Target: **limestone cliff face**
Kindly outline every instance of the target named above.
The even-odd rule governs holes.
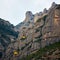
[[[44,9],[43,12],[40,12],[33,15],[30,11],[26,12],[26,17],[24,21],[23,20],[23,24],[22,22],[20,28],[20,33],[18,37],[16,42],[14,42],[14,44],[12,42],[12,45],[7,46],[9,47],[7,48],[12,47],[14,51],[15,50],[18,50],[19,48],[19,53],[20,57],[22,57],[30,54],[31,53],[32,53],[38,50],[39,49],[51,44],[56,43],[54,42],[59,42],[60,40],[60,5],[58,4],[53,3],[51,7],[50,6],[49,10]],[[22,39],[22,35],[23,36],[27,37],[24,39]],[[13,46],[17,48],[14,48],[11,46],[13,45],[15,45]]]
[[[47,9],[46,8],[42,11],[44,12],[41,12],[34,14],[30,11],[28,11],[26,12],[24,21],[20,23],[15,27],[19,30],[23,27],[30,27],[34,26],[34,24],[39,18],[43,17],[43,15],[47,13]]]
[[[34,26],[34,24],[37,20],[45,15],[46,15],[48,10],[46,8],[42,11],[44,12],[41,12],[34,14],[30,11],[27,11],[25,15],[26,16],[23,22],[19,23],[16,27],[19,31],[24,27],[28,27],[27,28]]]
[[[52,43],[60,41],[60,38],[58,37],[60,33],[59,29],[60,29],[59,25],[60,27],[60,22],[59,24],[60,20],[59,22],[60,18],[60,5],[58,5],[54,3],[53,3],[51,7],[50,9],[49,7],[49,10],[44,9],[43,12],[37,13],[34,15],[34,25],[31,26],[27,28],[26,26],[26,28],[22,28],[21,33],[19,37],[19,40],[22,34],[22,37],[24,33],[26,37],[27,35],[27,40],[26,38],[23,42],[22,39],[20,42],[24,44],[20,46],[25,46],[26,49],[27,49],[29,48],[27,46],[30,46],[28,45],[32,46],[28,49],[30,50],[30,52],[38,49],[41,47],[43,47],[47,45],[52,44]],[[25,50],[26,53],[27,51],[28,50]],[[29,16],[30,16],[30,15],[26,14]],[[30,13],[31,14],[32,16],[32,13]],[[26,21],[28,21],[27,19]],[[26,43],[27,45],[26,47]],[[24,51],[24,49],[22,50]],[[30,18],[29,17],[29,19],[30,19]],[[56,30],[56,28],[57,28],[57,29]],[[29,42],[30,42],[30,43],[29,44]]]
[[[52,4],[54,5],[52,9],[51,7],[51,9],[48,13],[48,15],[46,19],[44,27],[42,29],[43,39],[47,41],[48,40],[47,44],[49,44],[47,45],[51,44],[55,42],[58,42],[60,39],[59,34],[60,36],[60,30],[59,32],[60,28],[59,25],[60,27],[60,6],[59,8],[60,5]],[[52,10],[52,11],[51,12],[51,10]],[[50,42],[51,42],[51,43],[50,44]]]

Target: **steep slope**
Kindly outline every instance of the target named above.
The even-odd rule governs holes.
[[[34,21],[34,25],[31,25],[27,27],[24,26],[21,28],[19,36],[17,40],[20,40],[20,42],[19,46],[21,50],[22,54],[20,54],[23,55],[23,54],[26,55],[30,54],[30,53],[35,51],[36,50],[37,50],[42,47],[42,48],[51,44],[56,43],[54,42],[59,42],[60,40],[60,5],[59,4],[55,4],[54,1],[52,5],[49,9],[49,10],[44,9],[44,10],[40,16],[38,12],[37,17],[34,15],[35,20]],[[22,37],[25,36],[26,37],[23,41]],[[56,16],[57,16],[57,17],[56,18]],[[24,49],[21,49],[22,48]]]
[[[7,21],[4,20],[0,18],[0,46],[1,44],[4,48],[8,46],[9,42],[10,44],[12,40],[17,38],[18,36],[18,32],[14,30],[14,26]]]
[[[43,51],[45,46],[51,46],[49,45],[53,46],[51,44],[58,42],[60,42],[60,4],[55,4],[54,1],[52,5],[49,9],[49,10],[44,9],[43,12],[40,12],[34,15],[32,15],[32,14],[29,10],[28,15],[26,12],[26,18],[23,22],[23,24],[22,22],[20,27],[18,27],[20,32],[20,33],[16,41],[16,42],[10,44],[7,49],[6,52],[6,56],[10,57],[6,60],[9,60],[9,58],[13,58],[15,60],[14,56],[16,56],[11,52],[14,52],[14,50],[17,52],[19,52],[19,54],[16,54],[20,57],[16,58],[16,60],[19,60],[17,59],[20,58],[19,59],[28,55],[35,52],[40,49],[43,49]],[[31,14],[33,17],[33,19],[31,19]],[[38,59],[40,56],[37,56]],[[29,23],[29,24],[26,23],[30,22]],[[30,58],[26,59],[27,60]],[[43,53],[45,53],[44,51]]]

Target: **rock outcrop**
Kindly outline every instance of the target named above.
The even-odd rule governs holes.
[[[19,30],[19,32],[22,27],[29,27],[29,26],[34,24],[34,16],[31,11],[27,11],[25,15],[26,15],[26,16],[25,20],[21,23],[20,23],[15,27]]]

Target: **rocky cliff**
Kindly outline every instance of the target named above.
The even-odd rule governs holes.
[[[34,24],[34,16],[31,11],[27,11],[25,15],[26,16],[25,20],[17,25],[16,26],[16,27],[19,31],[22,27],[29,27],[29,26]]]
[[[53,1],[52,6],[49,8],[49,10],[46,9],[46,8],[43,10],[43,12],[37,13],[33,16],[31,12],[28,12],[26,13],[26,19],[25,19],[25,22],[27,22],[31,20],[30,18],[32,18],[33,21],[32,22],[33,22],[33,25],[31,24],[31,25],[27,25],[28,27],[25,27],[25,25],[21,28],[20,33],[18,38],[20,41],[21,44],[20,44],[20,48],[24,47],[23,52],[25,51],[25,55],[28,49],[30,50],[28,51],[28,55],[31,51],[38,50],[39,48],[41,48],[41,47],[45,47],[46,45],[52,44],[56,42],[60,41],[60,37],[59,37],[60,31],[59,31],[60,27],[59,27],[60,26],[60,23],[59,22],[60,22],[60,5],[59,4],[55,4]],[[22,41],[21,39],[23,35],[27,37],[25,40]],[[27,13],[29,13],[28,15]],[[34,17],[32,18],[32,16]],[[26,45],[27,44],[27,45]]]
[[[14,26],[7,21],[4,20],[0,18],[0,44],[4,49],[10,44],[12,40],[15,40],[18,36],[18,32],[14,30]],[[1,46],[0,48],[1,50]]]
[[[10,51],[11,53],[12,54],[12,51],[13,53],[15,49],[15,51],[20,53],[18,55],[20,60],[21,57],[25,57],[25,56],[33,53],[40,49],[46,47],[44,46],[48,46],[56,42],[59,42],[60,40],[60,4],[55,4],[54,1],[52,5],[49,9],[48,11],[46,8],[42,11],[44,12],[40,12],[33,15],[30,11],[26,12],[26,17],[24,21],[20,24],[19,24],[15,27],[18,27],[19,31],[20,32],[18,37],[16,41],[16,42],[10,44],[7,48],[6,52],[7,54],[7,50],[9,52],[8,56],[10,56]],[[12,57],[12,55],[11,56],[10,59],[11,57],[14,58],[15,57],[14,53]],[[18,58],[15,59],[18,60]]]

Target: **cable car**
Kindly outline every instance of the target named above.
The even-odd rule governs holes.
[[[26,38],[26,36],[24,34],[21,38],[21,40],[25,40]]]
[[[21,37],[24,39],[27,37],[25,36]]]
[[[18,51],[15,50],[13,53],[15,56],[18,55]]]

